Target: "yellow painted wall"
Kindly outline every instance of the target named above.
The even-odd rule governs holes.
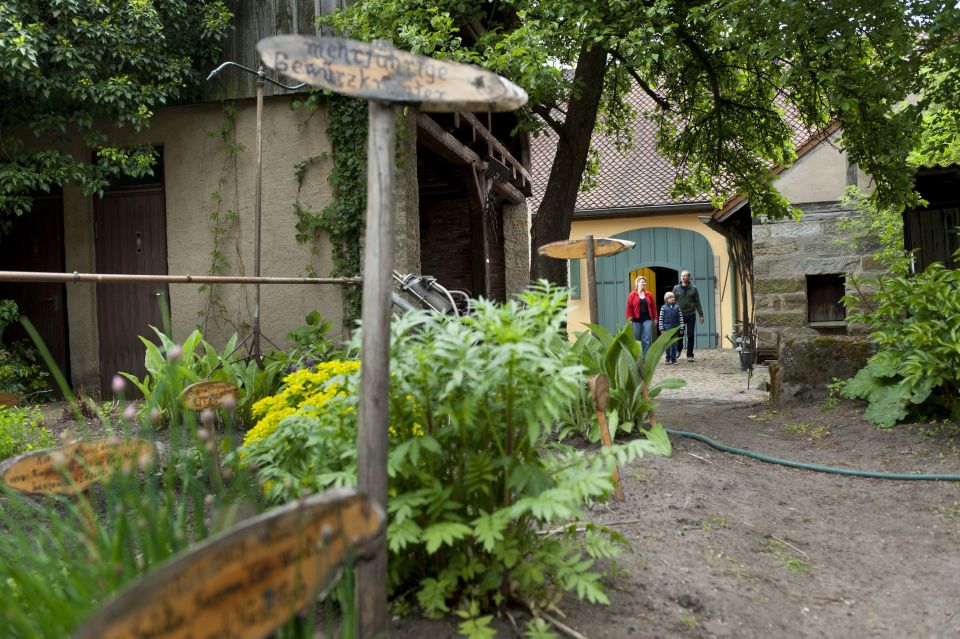
[[[725,348],[731,348],[730,342],[723,337],[733,331],[735,300],[735,274],[732,269],[725,238],[699,221],[698,216],[704,212],[643,217],[630,217],[595,220],[574,220],[571,228],[570,239],[582,239],[589,234],[599,237],[612,237],[620,233],[636,229],[662,227],[686,229],[701,234],[707,241],[719,266],[715,274],[719,283],[715,292],[716,324],[720,338],[719,343]],[[589,320],[589,304],[585,261],[580,260],[581,299],[569,301],[568,330],[572,339],[576,333],[586,330],[585,325]],[[701,290],[701,297],[709,292]]]

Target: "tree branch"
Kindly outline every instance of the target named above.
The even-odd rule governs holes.
[[[650,86],[617,52],[613,52],[612,56],[619,61],[627,72],[634,80],[641,89],[659,106],[664,110],[668,112],[674,112],[673,108],[667,100],[655,92]]]
[[[536,105],[532,107],[533,112],[541,117],[554,131],[560,135],[564,135],[563,125],[552,117],[550,114],[550,108],[543,105]]]

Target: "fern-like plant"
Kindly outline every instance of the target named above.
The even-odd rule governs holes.
[[[421,610],[430,617],[454,613],[464,618],[460,631],[469,636],[490,636],[490,611],[513,600],[540,607],[555,603],[565,590],[595,603],[607,603],[596,560],[615,556],[624,539],[613,531],[587,523],[584,533],[585,505],[611,495],[613,463],[626,463],[646,452],[666,454],[670,446],[663,429],[614,449],[577,450],[556,441],[561,420],[579,400],[586,372],[560,326],[566,310],[566,291],[544,285],[503,306],[481,300],[472,316],[456,319],[429,312],[407,313],[392,323],[388,529],[391,589],[394,594],[412,591]],[[331,399],[320,416],[294,415],[283,420],[272,434],[241,450],[241,459],[254,466],[272,496],[284,499],[354,480],[355,474],[356,392]],[[358,374],[346,383],[356,388]]]

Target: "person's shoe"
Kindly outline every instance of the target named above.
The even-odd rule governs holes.
[[[689,362],[693,362],[694,360],[694,356],[692,355],[688,355],[687,357],[687,361]]]

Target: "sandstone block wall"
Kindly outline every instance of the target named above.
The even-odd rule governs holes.
[[[764,340],[776,343],[778,334],[784,329],[808,326],[807,276],[824,274],[859,275],[880,272],[881,268],[870,256],[841,243],[850,236],[838,224],[840,219],[853,213],[836,202],[799,205],[805,214],[799,221],[787,220],[772,222],[756,219],[753,229],[754,291],[756,302],[755,314],[756,324]]]

